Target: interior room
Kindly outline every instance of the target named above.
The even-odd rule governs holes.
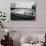
[[[0,0],[0,46],[46,46],[46,8],[45,3],[46,5],[46,0]]]

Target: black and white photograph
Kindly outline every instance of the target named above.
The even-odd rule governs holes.
[[[11,15],[10,13],[11,17],[11,20],[35,20],[36,18],[36,3],[34,2],[21,2],[19,1],[15,3],[11,3],[10,9],[11,11]]]

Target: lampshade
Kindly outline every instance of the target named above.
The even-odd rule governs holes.
[[[5,29],[5,32],[8,33],[11,31],[9,29]]]

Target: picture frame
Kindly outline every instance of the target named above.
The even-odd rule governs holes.
[[[15,3],[11,3],[11,8],[10,6],[11,14],[10,13],[11,16],[11,20],[36,20],[36,3],[34,2],[17,2]]]

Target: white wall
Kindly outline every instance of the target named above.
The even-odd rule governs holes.
[[[20,37],[23,36],[24,34],[27,34],[27,33],[30,34],[31,33],[31,31],[38,31],[39,32],[39,31],[45,31],[44,33],[46,33],[46,7],[45,4],[46,4],[46,0],[36,0],[37,1],[37,13],[36,13],[36,20],[35,21],[10,21],[9,19],[10,19],[9,17],[10,17],[10,3],[12,2],[12,3],[15,3],[15,0],[13,1],[13,0],[9,0],[12,1],[9,3],[9,1],[8,0],[5,0],[5,4],[3,2],[4,2],[4,0],[2,0],[2,2],[1,2],[1,0],[0,1],[1,4],[0,4],[0,9],[2,9],[3,8],[4,10],[2,10],[6,12],[7,18],[9,20],[7,22],[5,22],[5,27],[8,27],[8,29],[11,29],[12,32],[14,30],[14,31],[20,31]],[[18,38],[19,33],[18,36],[16,32],[16,36]],[[25,1],[28,1],[28,0],[25,0]],[[2,29],[0,29],[0,32]],[[2,5],[2,3],[4,4]],[[10,28],[13,27],[13,28]],[[40,27],[42,27],[40,28]],[[6,10],[5,10],[6,9]],[[45,27],[45,28],[44,28]],[[37,32],[36,32],[37,33]],[[18,40],[18,39],[17,40]]]
[[[36,11],[38,11],[36,12],[36,20],[35,21],[11,21],[11,20],[9,20],[9,17],[10,15],[7,15],[8,18],[8,22],[5,24],[6,27],[46,27],[46,6],[45,5],[46,3],[45,2],[46,2],[46,0],[36,0],[36,4],[38,5],[36,7],[37,10]],[[15,3],[16,0],[14,0],[14,1],[13,0],[10,0],[11,2],[10,3],[12,2],[12,3],[14,2]],[[9,13],[9,10],[8,13]],[[29,1],[27,0],[27,1]],[[26,1],[26,0],[25,0]],[[29,0],[30,1],[30,0]],[[13,1],[13,2],[12,1]]]
[[[15,3],[16,0],[13,1],[13,0],[10,0],[10,2],[8,0],[5,0],[6,1],[2,0],[2,2],[0,0],[1,4],[0,5],[1,7],[0,8],[2,7],[3,10],[5,8],[5,10],[2,11],[5,11],[7,16],[7,22],[5,22],[5,27],[46,27],[46,7],[45,4],[46,4],[46,0],[36,0],[36,4],[38,5],[36,7],[37,7],[36,9],[37,9],[36,11],[38,11],[36,12],[36,20],[35,21],[11,21],[9,17],[10,17],[10,3],[12,2],[12,3]],[[24,1],[28,1],[28,0],[24,0]],[[19,1],[20,1],[20,0]],[[30,0],[29,1],[30,1]],[[3,7],[2,6],[3,6]]]

